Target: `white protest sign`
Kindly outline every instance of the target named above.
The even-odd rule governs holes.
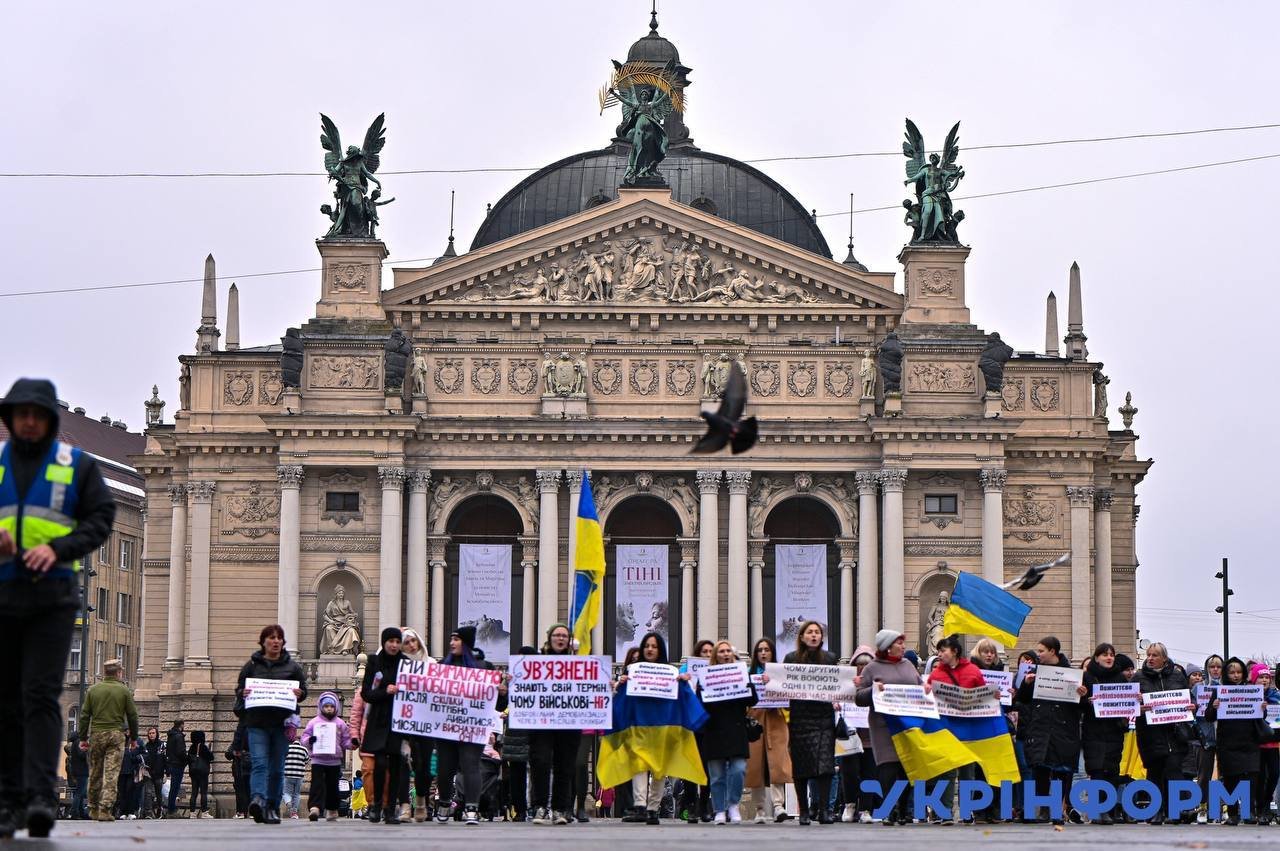
[[[872,688],[874,709],[880,714],[938,719],[940,715],[938,705],[933,696],[925,692],[923,685],[885,684],[882,690],[878,685]]]
[[[1146,723],[1153,725],[1187,722],[1193,720],[1194,712],[1190,707],[1192,703],[1189,689],[1176,689],[1141,694]]]
[[[1133,719],[1140,713],[1140,684],[1136,682],[1125,682],[1123,683],[1094,683],[1092,695],[1092,707],[1095,717],[1099,719],[1112,718]]]
[[[1216,688],[1219,704],[1216,715],[1219,720],[1264,718],[1262,685],[1221,685]]]
[[[406,735],[425,736],[470,743],[486,743],[491,731],[500,729],[500,718],[495,708],[502,676],[500,671],[411,660],[406,657],[401,662],[397,678],[392,717],[392,732]]]
[[[313,740],[311,750],[313,755],[338,756],[337,731],[337,724],[332,722],[319,722],[313,728]]]
[[[870,707],[858,706],[852,703],[841,703],[841,709],[846,721],[846,725],[853,729],[869,729],[869,719]]]
[[[511,680],[508,687],[508,722],[512,729],[609,729],[612,724],[612,691],[610,681],[611,661],[604,656],[545,655],[520,655],[512,657],[509,669]]]
[[[790,704],[789,700],[785,698],[774,697],[767,694],[762,674],[755,674],[751,676],[751,682],[756,685],[758,700],[753,708],[760,709],[784,709],[789,708]]]
[[[1082,685],[1084,671],[1077,668],[1049,665],[1037,665],[1035,672],[1033,699],[1072,703],[1078,703],[1080,699],[1077,689]]]
[[[1265,708],[1265,717],[1268,724],[1273,727],[1280,727],[1280,704],[1268,704]]]
[[[1201,684],[1194,687],[1194,693],[1196,704],[1196,717],[1204,717],[1208,706],[1212,698],[1212,687]]]
[[[701,698],[704,703],[709,703],[750,697],[751,693],[746,664],[741,662],[707,666],[700,674]]]
[[[1019,661],[1014,683],[1015,689],[1021,687],[1028,673],[1032,672],[1036,667],[1035,663],[1027,661]]]
[[[939,713],[941,716],[970,718],[991,717],[998,717],[1002,714],[997,694],[991,686],[967,688],[944,682],[933,682],[932,689]]]
[[[245,709],[264,708],[268,707],[297,711],[297,700],[293,690],[300,688],[300,682],[291,680],[280,680],[250,677],[245,680],[245,691],[249,693],[244,698]]]
[[[837,757],[861,754],[864,750],[854,722],[853,716],[859,708],[850,702],[843,702],[838,705],[840,713],[849,732],[849,737],[835,740],[835,753]],[[861,709],[865,712],[869,708],[863,707]]]
[[[710,660],[702,657],[690,657],[685,660],[685,666],[686,670],[691,676],[694,683],[700,682],[703,671],[711,665]]]
[[[638,662],[627,667],[627,695],[631,697],[653,697],[667,699],[676,699],[678,695],[678,669],[673,666],[659,663]]]
[[[766,697],[825,702],[835,702],[852,699],[856,691],[855,680],[857,673],[856,667],[847,666],[815,665],[792,663],[766,663],[765,671],[768,681],[765,685]]]
[[[982,670],[982,674],[986,682],[997,689],[999,696],[999,702],[1001,706],[1011,706],[1014,688],[1013,682],[1015,674],[1005,671]]]

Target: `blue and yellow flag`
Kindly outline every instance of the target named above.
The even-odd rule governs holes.
[[[944,634],[986,635],[1008,646],[1015,645],[1022,626],[1031,610],[1031,606],[1007,591],[973,574],[961,572],[958,578],[943,623]]]
[[[614,697],[612,731],[601,739],[597,768],[598,781],[602,788],[620,785],[641,772],[651,772],[655,778],[670,777],[680,778],[704,786],[707,782],[695,735],[709,718],[701,702],[686,682],[679,682],[678,698],[628,697],[623,686]]]
[[[1021,778],[1013,743],[1005,717],[1001,715],[990,717],[966,718],[945,716],[941,719],[946,727],[974,756],[974,760],[982,769],[984,778],[989,785],[999,785],[1002,781],[1018,782]]]
[[[943,717],[939,719],[888,715],[881,715],[890,733],[896,751],[909,780],[928,780],[973,762],[981,766],[985,781],[990,785],[998,785],[1005,780],[1016,782],[1021,779],[1010,734],[1003,716],[976,718]]]
[[[575,576],[569,621],[571,631],[577,642],[577,654],[585,655],[591,654],[591,631],[599,620],[603,604],[603,588],[605,573],[605,561],[602,531],[596,510],[589,474],[584,472],[576,522]]]

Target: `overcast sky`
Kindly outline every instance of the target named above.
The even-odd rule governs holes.
[[[596,92],[630,43],[647,32],[648,0],[555,3],[26,3],[9,10],[0,62],[0,171],[321,171],[318,112],[334,117],[347,144],[358,143],[372,117],[387,112],[383,169],[534,167],[607,143],[618,115],[597,115]],[[1265,536],[1276,512],[1274,325],[1277,159],[962,203],[973,321],[1022,350],[1043,349],[1045,294],[1056,289],[1065,315],[1068,267],[1076,259],[1083,269],[1085,328],[1091,355],[1107,364],[1112,410],[1133,390],[1140,456],[1157,460],[1139,494],[1139,624],[1143,636],[1170,643],[1175,658],[1200,660],[1222,643],[1214,573],[1223,554],[1234,560],[1233,651],[1280,653],[1280,613]],[[1274,58],[1280,11],[1274,3],[1029,3],[669,2],[660,4],[661,29],[692,69],[687,122],[701,148],[743,159],[899,149],[904,116],[912,116],[933,146],[959,118],[963,146],[1279,123],[1280,64]],[[0,179],[4,265],[0,293],[200,277],[206,252],[218,260],[221,323],[227,283],[240,281],[243,345],[267,344],[310,316],[319,291],[316,272],[246,279],[245,274],[316,267],[314,240],[328,225],[316,208],[330,197],[322,177],[164,180]],[[0,386],[26,374],[49,375],[66,401],[139,427],[153,382],[174,411],[178,354],[192,351],[200,315],[199,283],[0,299]],[[1280,129],[962,153],[968,195],[1280,153]],[[458,247],[466,249],[485,210],[526,172],[387,177],[382,234],[395,261],[434,257],[446,244],[449,190],[458,190]],[[761,164],[807,206],[826,214],[845,210],[852,191],[859,207],[895,206],[904,197],[901,156]],[[898,210],[856,216],[857,256],[874,270],[898,270],[895,257],[908,235]],[[837,259],[843,259],[847,218],[820,219]]]

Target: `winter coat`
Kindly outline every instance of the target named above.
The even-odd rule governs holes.
[[[1165,757],[1175,754],[1180,758],[1185,755],[1194,736],[1194,726],[1190,723],[1183,723],[1152,725],[1146,723],[1145,715],[1139,715],[1136,724],[1136,734],[1139,751],[1145,764],[1154,765],[1163,761]],[[1190,683],[1184,669],[1170,660],[1160,669],[1155,669],[1145,662],[1136,678],[1140,684],[1141,694],[1177,689],[1190,689]]]
[[[1083,683],[1088,690],[1083,706],[1082,723],[1082,742],[1086,769],[1089,773],[1106,771],[1118,774],[1123,752],[1124,738],[1128,728],[1128,720],[1121,718],[1097,718],[1092,704],[1087,699],[1093,695],[1093,687],[1098,684],[1116,684],[1128,682],[1117,667],[1104,668],[1094,660],[1090,660],[1085,671]]]
[[[986,684],[980,668],[968,659],[961,659],[956,666],[952,668],[940,662],[934,668],[927,679],[929,683],[940,682],[965,688],[979,688]]]
[[[291,656],[287,650],[283,650],[276,660],[267,659],[264,650],[257,650],[243,667],[239,675],[236,689],[238,716],[247,728],[282,728],[287,718],[294,714],[293,710],[271,707],[243,708],[243,692],[247,679],[254,678],[296,681],[302,693],[298,698],[299,704],[307,698],[306,676],[301,667]]]
[[[67,757],[67,770],[69,778],[85,777],[89,774],[88,753],[80,749],[78,737],[64,745],[64,752]]]
[[[508,727],[503,736],[503,744],[502,755],[505,760],[509,762],[527,763],[530,758],[530,731],[526,729],[517,729]]]
[[[1261,749],[1264,744],[1276,741],[1276,731],[1272,730],[1263,719],[1237,719],[1217,720],[1217,710],[1211,704],[1206,712],[1206,719],[1216,720],[1217,755],[1219,774],[1224,778],[1240,776],[1259,772],[1261,763]]]
[[[868,718],[873,753],[877,766],[900,761],[884,719],[874,708],[873,697],[876,680],[888,684],[917,685],[923,682],[915,666],[905,658],[893,662],[885,658],[877,658],[865,667],[859,680],[859,687],[855,696],[855,705],[871,707]]]
[[[175,726],[167,732],[165,751],[168,769],[177,770],[186,766],[186,747],[185,733]]]
[[[363,699],[359,690],[357,690],[353,699],[351,710],[348,720],[348,724],[353,742],[362,755],[373,755],[372,752],[367,751],[364,742],[364,732],[367,726],[368,706]]]
[[[835,718],[833,705],[828,702],[793,700],[790,705],[789,734],[789,747],[794,778],[808,778],[833,774],[835,770]],[[816,663],[804,663],[795,650],[784,657],[784,663],[794,663],[836,665],[838,660],[835,654],[821,650],[821,661]]]
[[[167,762],[167,754],[164,742],[158,738],[154,740],[147,740],[144,745],[144,758],[148,771],[153,778],[158,778],[164,775]]]
[[[1034,698],[1034,679],[1027,678],[1018,690],[1018,701],[1029,706],[1031,711],[1027,724],[1024,751],[1027,764],[1031,766],[1064,767],[1074,772],[1078,766],[1081,747],[1081,702],[1069,703]],[[1068,659],[1060,653],[1056,665],[1060,667],[1071,667]],[[1042,663],[1036,667],[1052,666]]]
[[[1211,750],[1216,748],[1216,725],[1212,722],[1206,720],[1204,716],[1198,716],[1195,722],[1196,731],[1204,748]],[[1203,668],[1204,674],[1203,686],[1207,687],[1220,684],[1220,679],[1211,677],[1209,673],[1209,661],[1215,658],[1222,660],[1218,654],[1213,654],[1206,658]],[[1192,698],[1196,696],[1193,691]]]
[[[387,693],[387,687],[396,683],[402,655],[389,655],[381,649],[367,664],[360,692],[361,697],[367,708],[364,728],[360,739],[362,752],[372,754],[385,752],[399,754],[400,737],[392,734],[391,729],[394,695]]]
[[[708,720],[699,732],[699,750],[703,761],[735,759],[749,759],[750,749],[747,734],[747,710],[758,701],[754,684],[749,684],[751,691],[750,697],[708,703],[704,703],[704,708],[708,715]],[[701,698],[701,687],[697,691]]]
[[[301,736],[300,740],[308,749],[311,754],[311,761],[313,765],[327,766],[334,766],[343,764],[345,752],[351,749],[351,735],[349,726],[337,713],[332,719],[328,719],[317,713],[308,723]],[[315,752],[315,744],[316,726],[322,723],[332,723],[336,725],[336,740],[337,754],[323,754]]]
[[[197,757],[203,759],[204,774],[207,775],[212,769],[213,756],[200,731],[195,731],[192,737],[192,743],[188,749],[186,761],[192,775],[198,775],[195,766]]]
[[[746,788],[761,788],[766,785],[765,775],[766,761],[769,785],[793,782],[793,773],[789,747],[789,728],[784,709],[750,709],[747,714],[761,724],[764,732],[758,740],[749,743],[749,758],[745,781]]]

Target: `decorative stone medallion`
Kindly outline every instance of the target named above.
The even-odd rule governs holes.
[[[848,396],[852,391],[855,381],[855,373],[851,365],[843,362],[830,362],[826,364],[825,385],[828,393],[833,397],[842,398]]]
[[[668,363],[667,381],[669,390],[677,396],[686,396],[692,391],[697,378],[692,361],[682,360],[675,360]]]
[[[631,377],[631,386],[639,395],[651,395],[657,390],[659,383],[659,370],[656,362],[652,360],[640,360],[632,362]]]
[[[775,361],[762,361],[753,365],[751,373],[751,385],[756,394],[762,397],[768,397],[777,395],[780,384],[780,376],[779,363]]]
[[[792,394],[798,397],[807,397],[813,395],[817,385],[817,379],[813,362],[802,361],[790,363],[788,385]]]
[[[441,392],[448,394],[456,394],[462,389],[464,378],[464,371],[461,359],[451,358],[445,358],[438,361],[434,374],[434,383]]]
[[[487,395],[495,393],[500,387],[502,374],[500,360],[490,358],[474,359],[471,378],[472,386],[479,392]]]
[[[604,395],[613,395],[617,393],[623,381],[623,373],[620,359],[604,359],[596,362],[595,368],[592,373],[592,382],[595,389]]]
[[[517,394],[528,395],[533,393],[537,390],[538,376],[536,361],[531,359],[513,359],[510,363],[508,374],[508,384]]]

